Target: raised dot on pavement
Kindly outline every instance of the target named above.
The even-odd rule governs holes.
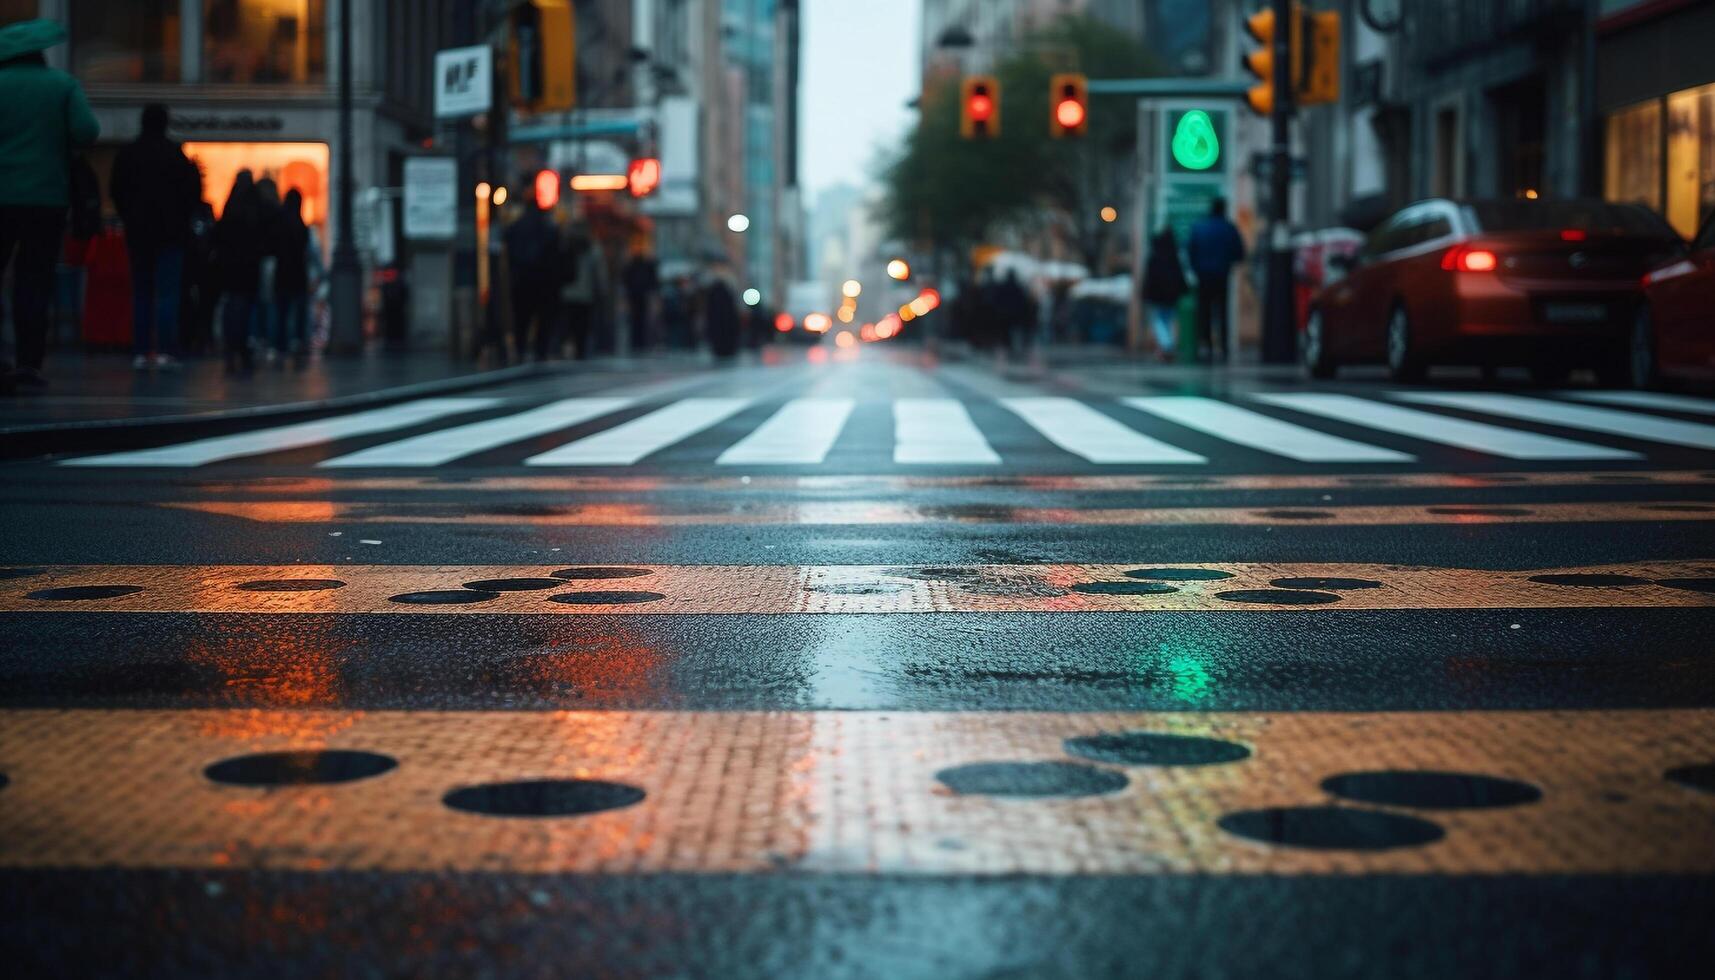
[[[1152,732],[1115,732],[1069,738],[1063,743],[1068,754],[1098,762],[1132,765],[1175,766],[1200,766],[1235,762],[1249,757],[1252,751],[1243,744],[1214,738]]]
[[[26,594],[27,598],[46,601],[78,601],[117,598],[137,594],[144,591],[143,587],[128,585],[93,585],[52,588],[33,591]]]
[[[1320,785],[1329,793],[1352,801],[1422,809],[1474,809],[1514,806],[1539,801],[1543,795],[1537,787],[1521,781],[1480,774],[1434,771],[1383,770],[1340,774],[1328,777]]]
[[[0,581],[39,576],[46,573],[46,569],[37,567],[11,567],[9,568],[0,568]]]
[[[1321,510],[1279,509],[1272,509],[1258,512],[1260,516],[1280,520],[1320,520],[1331,519],[1336,516],[1333,512]]]
[[[1232,590],[1216,593],[1216,598],[1231,602],[1259,604],[1297,605],[1316,605],[1340,602],[1340,596],[1326,592],[1285,589],[1254,589],[1252,590]]]
[[[342,588],[346,583],[340,580],[304,578],[294,579],[254,580],[241,583],[234,587],[240,590],[252,592],[295,592],[324,591]]]
[[[1125,571],[1126,576],[1136,579],[1170,581],[1216,581],[1234,577],[1233,573],[1217,569],[1203,568],[1147,568]]]
[[[1664,774],[1665,778],[1680,785],[1707,793],[1715,793],[1715,762],[1677,767],[1669,770]]]
[[[629,578],[650,575],[650,569],[629,567],[597,566],[584,566],[564,568],[551,573],[552,577],[563,580],[596,580]]]
[[[957,794],[1031,798],[1091,796],[1115,792],[1126,787],[1130,781],[1123,773],[1078,763],[1055,761],[1037,762],[983,762],[943,769],[936,774],[936,780]]]
[[[215,782],[230,785],[256,787],[331,784],[343,783],[374,777],[396,768],[397,760],[385,755],[363,751],[341,750],[304,750],[272,752],[237,756],[210,765],[204,770],[206,777]]]
[[[1441,839],[1446,832],[1436,823],[1411,816],[1336,806],[1307,806],[1254,809],[1227,814],[1216,822],[1226,832],[1251,840],[1274,845],[1313,849],[1375,851],[1422,845]]]
[[[1433,506],[1425,508],[1428,513],[1447,516],[1527,516],[1533,513],[1530,509],[1510,507],[1459,506]]]
[[[472,785],[452,790],[443,797],[443,804],[455,810],[489,816],[512,817],[555,817],[583,815],[627,807],[642,801],[647,794],[640,788],[622,783],[584,779],[541,779]]]
[[[1269,583],[1277,588],[1300,590],[1328,590],[1337,591],[1370,589],[1382,587],[1383,583],[1379,581],[1353,578],[1327,577],[1291,577],[1274,579]]]
[[[482,591],[463,589],[434,590],[396,594],[389,597],[391,602],[406,604],[437,605],[457,605],[483,603],[499,598],[500,593],[493,591]]]
[[[464,589],[487,592],[534,591],[562,587],[564,583],[562,579],[538,577],[521,577],[515,578],[485,579],[464,583]]]
[[[549,601],[565,604],[584,605],[625,604],[636,604],[652,602],[666,598],[664,594],[648,591],[582,591],[578,592],[561,593],[548,597]]]
[[[1072,590],[1078,593],[1092,595],[1158,595],[1175,593],[1179,591],[1177,587],[1158,582],[1132,581],[1098,581],[1075,584]]]
[[[1619,587],[1645,585],[1651,584],[1651,580],[1635,576],[1593,573],[1572,573],[1539,575],[1529,577],[1529,581],[1558,586],[1585,587]]]
[[[1715,577],[1692,577],[1690,578],[1673,578],[1657,580],[1656,584],[1665,587],[1679,590],[1706,593],[1715,593]]]

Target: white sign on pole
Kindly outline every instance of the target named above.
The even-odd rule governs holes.
[[[404,162],[403,177],[403,229],[405,238],[415,240],[450,240],[455,236],[457,225],[457,161],[451,157],[420,156],[407,158]]]
[[[434,102],[436,118],[454,118],[487,112],[492,106],[492,50],[486,44],[438,51],[435,57]]]

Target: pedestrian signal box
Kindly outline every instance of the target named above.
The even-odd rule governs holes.
[[[1000,131],[1000,88],[997,78],[989,75],[973,75],[965,78],[961,84],[960,135],[967,139],[987,139],[997,137]]]
[[[571,110],[576,104],[576,52],[575,17],[570,0],[528,0],[512,6],[509,17],[509,63],[508,76],[511,101],[518,108],[533,112],[554,112]]]

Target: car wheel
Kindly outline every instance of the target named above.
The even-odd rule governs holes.
[[[1425,374],[1425,366],[1414,346],[1411,334],[1409,319],[1403,306],[1395,306],[1389,320],[1387,328],[1387,367],[1391,380],[1404,383],[1412,383],[1422,380]]]
[[[1337,370],[1337,364],[1329,355],[1326,333],[1322,313],[1318,310],[1312,310],[1306,324],[1303,351],[1303,362],[1309,376],[1316,379],[1328,379],[1333,377]]]
[[[1632,387],[1643,389],[1655,388],[1660,382],[1653,325],[1648,305],[1644,305],[1639,308],[1632,328],[1629,349],[1629,375],[1627,379]]]

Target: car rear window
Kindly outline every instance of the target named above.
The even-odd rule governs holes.
[[[1673,231],[1658,215],[1640,206],[1586,201],[1537,201],[1522,200],[1477,202],[1468,205],[1482,231],[1498,232],[1565,229],[1631,234],[1655,237],[1673,237]]]

